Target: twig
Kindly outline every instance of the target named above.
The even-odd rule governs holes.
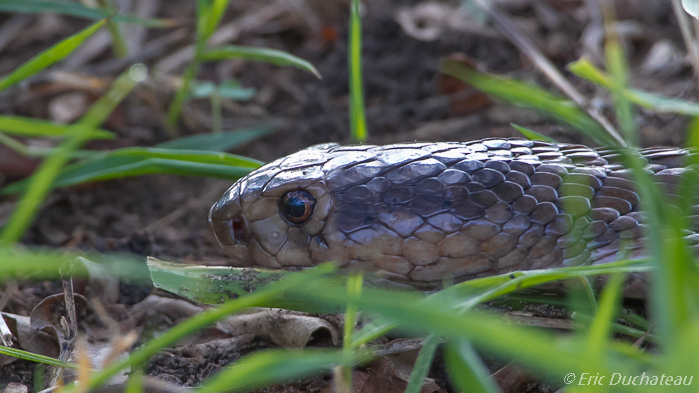
[[[526,34],[517,27],[510,17],[500,11],[488,0],[475,0],[474,2],[492,17],[498,30],[532,61],[535,66],[555,85],[567,96],[586,112],[606,130],[608,134],[622,146],[628,145],[605,116],[601,112],[590,103],[588,99],[579,92],[573,85],[569,83],[550,61],[546,57]]]
[[[699,75],[699,54],[697,42],[690,23],[689,17],[685,12],[681,4],[681,0],[673,0],[672,3],[674,12],[677,19],[684,42],[687,49],[694,72],[695,80]]]
[[[6,287],[4,293],[0,297],[0,340],[4,346],[11,347],[12,345],[12,338],[13,336],[6,322],[2,316],[2,311],[17,288],[16,283],[12,282],[9,282]]]
[[[68,362],[74,349],[77,336],[77,316],[74,295],[72,277],[74,270],[74,263],[71,261],[65,263],[60,270],[62,280],[66,310],[66,316],[61,317],[61,328],[63,335],[59,356],[60,361]],[[51,386],[56,386],[62,378],[63,374],[63,368],[57,367],[52,369]]]
[[[12,345],[12,339],[13,335],[5,321],[3,315],[2,317],[2,313],[0,313],[0,338],[2,342],[3,345],[7,347],[11,347]]]

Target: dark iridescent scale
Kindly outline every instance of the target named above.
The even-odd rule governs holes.
[[[360,209],[349,203],[356,193],[348,193],[347,188],[340,185],[330,189],[337,200],[335,222],[357,222],[363,216],[394,214],[419,217],[423,224],[416,228],[438,232],[463,233],[480,244],[480,251],[470,250],[471,256],[478,255],[479,267],[473,270],[465,269],[469,277],[501,273],[514,270],[572,265],[588,262],[598,263],[614,259],[620,246],[619,239],[624,238],[629,252],[642,246],[645,233],[639,216],[631,214],[639,210],[640,200],[628,170],[619,170],[616,153],[610,150],[597,150],[579,145],[551,144],[537,141],[493,139],[464,144],[451,144],[432,154],[425,154],[431,145],[402,145],[401,150],[411,149],[421,151],[410,159],[393,159],[366,180],[386,179],[389,185],[383,193],[377,191],[372,208]],[[681,168],[687,151],[675,148],[664,148],[652,150],[642,150],[641,155],[647,159],[658,183],[676,184],[682,172],[691,169]],[[398,228],[399,222],[379,222],[389,230],[399,232],[403,239],[415,238],[412,234]],[[378,147],[367,152],[380,151],[378,162],[388,153],[397,150]],[[375,161],[367,161],[356,166],[375,164]],[[458,227],[471,222],[470,228]],[[353,230],[348,229],[345,234],[349,237]]]

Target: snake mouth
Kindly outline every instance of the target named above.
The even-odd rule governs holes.
[[[211,236],[218,245],[223,248],[233,245],[245,243],[247,234],[246,227],[244,220],[241,216],[236,215],[228,219],[221,220],[214,217],[214,209],[212,209],[209,214],[208,221],[208,229]]]

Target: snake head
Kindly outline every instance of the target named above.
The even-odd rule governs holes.
[[[236,266],[257,266],[269,268],[307,267],[333,259],[321,233],[324,228],[333,203],[332,198],[325,184],[322,165],[328,158],[325,152],[336,144],[325,144],[312,147],[265,165],[236,182],[211,209],[209,215],[209,228],[215,240],[234,261]]]

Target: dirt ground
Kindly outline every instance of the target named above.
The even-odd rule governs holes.
[[[446,94],[438,72],[440,58],[456,53],[464,54],[482,69],[550,86],[525,57],[490,25],[469,21],[469,32],[451,28],[444,20],[434,40],[418,39],[396,21],[401,12],[410,14],[417,29],[429,27],[431,22],[420,19],[417,7],[427,4],[416,1],[370,0],[364,4],[363,31],[364,78],[370,143],[378,144],[417,140],[462,141],[493,136],[519,136],[509,125],[513,122],[563,141],[592,143],[537,113],[485,100],[473,91]],[[347,27],[349,5],[344,1],[233,1],[223,25],[254,14],[260,21],[250,23],[232,43],[263,46],[286,50],[313,63],[324,78],[320,80],[300,70],[238,61],[204,64],[198,78],[218,81],[235,78],[244,86],[257,88],[258,95],[250,101],[224,103],[224,130],[232,130],[261,123],[275,124],[277,132],[232,151],[267,162],[319,142],[348,142]],[[22,242],[27,245],[100,251],[119,251],[193,263],[226,264],[226,257],[211,243],[206,230],[206,212],[231,182],[218,180],[157,175],[82,185],[54,191]],[[155,16],[184,18],[191,23],[179,28],[147,31],[143,43],[170,39],[156,52],[135,55],[152,69],[152,77],[119,107],[104,126],[120,135],[118,140],[89,144],[90,149],[110,149],[129,146],[151,146],[170,138],[161,121],[175,88],[171,77],[154,72],[158,68],[180,76],[184,64],[171,61],[170,55],[191,42],[193,1],[155,2]],[[675,97],[693,98],[692,73],[669,2],[617,0],[617,8],[630,56],[634,86]],[[67,61],[0,96],[0,113],[71,121],[99,96],[100,90],[69,83],[66,75],[89,75],[106,81],[123,70],[107,45],[95,45],[91,52],[81,51],[82,58]],[[498,2],[560,68],[599,47],[582,43],[590,18],[584,1],[549,0],[503,1]],[[253,339],[232,351],[218,350],[204,356],[187,357],[177,350],[157,356],[148,365],[147,374],[178,385],[195,386],[223,366],[256,349],[275,345],[265,339]],[[0,46],[0,74],[4,74],[49,45],[87,25],[85,20],[51,15],[29,16],[23,28],[28,33]],[[687,121],[681,117],[641,110],[638,115],[643,145],[682,145]],[[43,297],[60,292],[59,284],[21,282],[2,311],[26,316]],[[211,125],[210,107],[207,100],[194,100],[185,105],[180,131],[184,135],[209,132]],[[0,145],[0,182],[17,180],[30,174],[36,162],[21,159]],[[0,389],[11,381],[32,385],[34,365],[18,360],[0,370]],[[331,378],[322,376],[308,381],[261,390],[265,392],[326,392]],[[153,291],[145,286],[121,284],[118,302],[125,313]],[[611,101],[606,93],[566,73],[577,87],[610,115]],[[431,375],[442,389],[451,391],[438,361]],[[6,218],[15,199],[0,199],[0,224]],[[547,385],[525,384],[512,391],[548,391],[554,388]],[[0,29],[17,17],[0,13]],[[452,11],[458,2],[433,2]],[[660,44],[670,55],[652,57]],[[272,18],[266,18],[273,7],[285,7]],[[492,372],[503,365],[494,362]],[[162,319],[166,325],[177,321]]]

